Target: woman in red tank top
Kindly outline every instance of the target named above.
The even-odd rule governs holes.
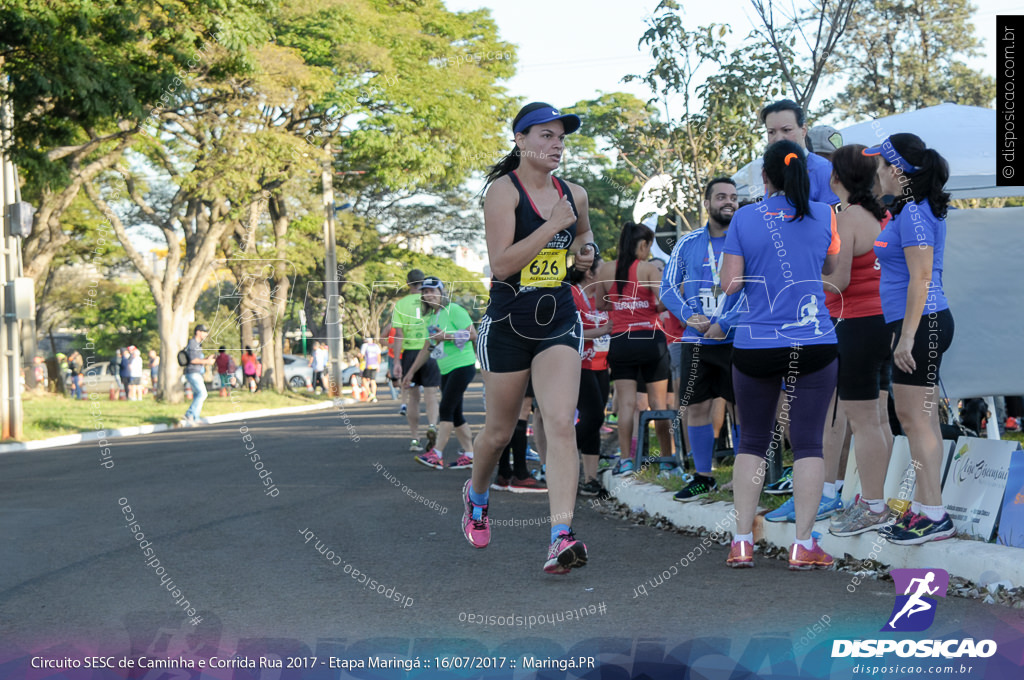
[[[833,154],[832,190],[840,197],[842,209],[837,218],[837,229],[842,243],[836,270],[825,278],[826,303],[835,322],[840,361],[838,392],[841,418],[837,418],[837,425],[825,432],[826,482],[836,477],[847,419],[856,441],[855,453],[862,486],[861,499],[832,518],[830,533],[841,536],[850,536],[876,529],[888,521],[888,509],[885,505],[883,488],[892,445],[892,436],[888,421],[887,396],[891,338],[884,321],[879,294],[880,269],[873,249],[874,242],[890,217],[873,194],[875,169],[872,158],[863,157],[861,145],[846,145]]]
[[[597,296],[599,309],[608,310],[612,325],[612,337],[608,358],[617,396],[619,420],[618,435],[622,457],[615,473],[632,472],[636,465],[632,457],[633,417],[637,399],[637,380],[642,376],[646,384],[650,409],[666,409],[670,361],[665,336],[657,323],[659,312],[665,309],[658,298],[661,276],[656,266],[648,261],[654,237],[653,231],[642,224],[626,223],[621,233],[617,260],[602,264],[597,273]],[[662,455],[668,455],[671,450],[671,434],[668,420],[654,421]]]

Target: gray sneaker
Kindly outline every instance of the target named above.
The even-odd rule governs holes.
[[[840,514],[833,517],[828,531],[835,536],[844,537],[857,535],[869,531],[882,529],[892,523],[888,507],[879,513],[873,513],[867,503],[858,498],[857,502],[852,505]]]

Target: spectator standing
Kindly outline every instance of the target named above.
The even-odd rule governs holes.
[[[193,390],[193,400],[180,424],[185,427],[193,427],[200,419],[202,407],[207,395],[204,379],[205,366],[215,363],[213,358],[204,358],[201,345],[208,335],[208,329],[204,324],[198,324],[195,329],[193,337],[189,341],[186,348],[189,362],[184,369],[184,377]]]
[[[233,357],[226,352],[226,347],[221,346],[214,361],[219,379],[219,385],[222,396],[225,396],[227,391],[231,384],[236,367]]]
[[[784,385],[783,418],[790,421],[790,438],[794,455],[795,539],[789,550],[789,568],[796,571],[830,567],[834,560],[818,545],[812,529],[822,496],[824,477],[822,442],[827,411],[837,378],[837,352],[834,330],[825,303],[822,275],[834,271],[840,248],[835,217],[827,204],[811,201],[805,151],[800,145],[784,139],[767,147],[762,174],[767,198],[758,205],[738,209],[727,232],[720,280],[726,296],[745,291],[747,304],[736,328],[732,373],[741,430],[733,474],[736,527],[727,563],[731,567],[753,567],[753,525],[765,467],[765,458],[771,447],[780,386]]]
[[[82,384],[83,380],[82,375],[84,364],[83,358],[79,352],[75,349],[68,358],[68,366],[71,383],[72,397],[76,399],[84,399],[85,397],[82,388]]]
[[[148,361],[152,389],[155,393],[159,386],[159,374],[160,358],[155,350],[150,350],[149,353],[149,363]]]
[[[360,352],[365,362],[365,368],[363,372],[363,383],[368,395],[368,400],[374,402],[378,401],[376,394],[377,390],[377,374],[381,365],[382,350],[372,337],[368,337],[360,348]]]
[[[137,401],[141,400],[142,388],[143,363],[140,350],[134,346],[129,347],[129,377],[130,378],[128,399]]]
[[[126,401],[130,396],[130,390],[131,378],[130,374],[131,356],[130,348],[126,347],[121,350],[119,365],[119,373],[120,379],[125,395]]]
[[[878,157],[877,177],[879,194],[897,196],[891,211],[895,214],[872,245],[881,267],[879,288],[882,310],[890,334],[893,351],[892,384],[896,414],[908,438],[912,459],[917,465],[913,503],[892,526],[881,531],[892,542],[906,546],[954,537],[956,529],[945,509],[941,494],[943,444],[937,407],[941,400],[938,385],[942,357],[951,345],[955,330],[954,319],[943,290],[942,276],[950,194],[943,189],[950,176],[948,162],[913,133],[898,133],[886,138],[882,144],[862,151],[864,155]]]
[[[324,374],[327,364],[327,360],[328,356],[326,346],[318,341],[314,341],[313,350],[309,360],[309,365],[312,369],[313,373],[312,378],[312,387],[315,393],[322,385],[324,392],[329,393],[329,389],[324,378]]]
[[[257,387],[256,383],[258,370],[258,363],[254,354],[250,346],[246,346],[242,356],[242,365],[244,385],[248,388],[250,392],[255,392]]]
[[[733,327],[740,315],[737,306],[741,299],[739,295],[728,297],[723,293],[721,273],[726,238],[733,216],[739,206],[734,180],[724,176],[711,179],[706,186],[704,206],[709,218],[703,228],[688,233],[675,247],[663,276],[660,293],[663,304],[684,326],[678,371],[679,409],[686,414],[688,435],[696,472],[692,481],[674,496],[674,501],[687,502],[699,500],[718,488],[712,470],[715,435],[712,414],[714,400],[720,397],[731,403],[735,402],[732,379]],[[734,446],[739,442],[738,432],[733,433]]]

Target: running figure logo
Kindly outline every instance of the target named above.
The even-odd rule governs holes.
[[[890,573],[893,578],[897,595],[890,619],[881,631],[922,632],[930,627],[934,620],[937,601],[933,598],[946,596],[949,580],[949,573],[941,569],[893,569]]]

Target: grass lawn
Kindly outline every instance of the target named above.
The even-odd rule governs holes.
[[[23,441],[42,439],[81,432],[151,424],[174,424],[180,421],[188,407],[188,402],[173,404],[158,402],[149,395],[140,401],[111,401],[105,396],[96,400],[75,400],[52,394],[24,393],[23,398]],[[287,391],[282,394],[266,391],[254,393],[236,391],[236,403],[232,403],[230,398],[218,396],[217,390],[212,390],[205,402],[202,411],[203,417],[269,408],[282,408],[313,404],[329,400],[326,395],[316,396],[310,392]]]
[[[711,501],[720,501],[733,502],[733,495],[731,490],[721,490],[723,485],[732,481],[733,473],[732,459],[727,457],[728,464],[717,459],[714,463],[712,473],[718,483],[719,489],[709,494],[707,498]],[[674,475],[667,478],[658,476],[660,471],[658,464],[654,464],[644,467],[638,476],[638,480],[660,486],[673,493],[683,489],[684,483],[682,479]],[[772,510],[782,505],[790,497],[786,495],[773,495],[761,493],[759,504],[762,508]],[[793,464],[792,452],[788,449],[783,452],[783,466],[789,466]],[[656,444],[652,441],[651,450],[651,455],[659,455]]]

